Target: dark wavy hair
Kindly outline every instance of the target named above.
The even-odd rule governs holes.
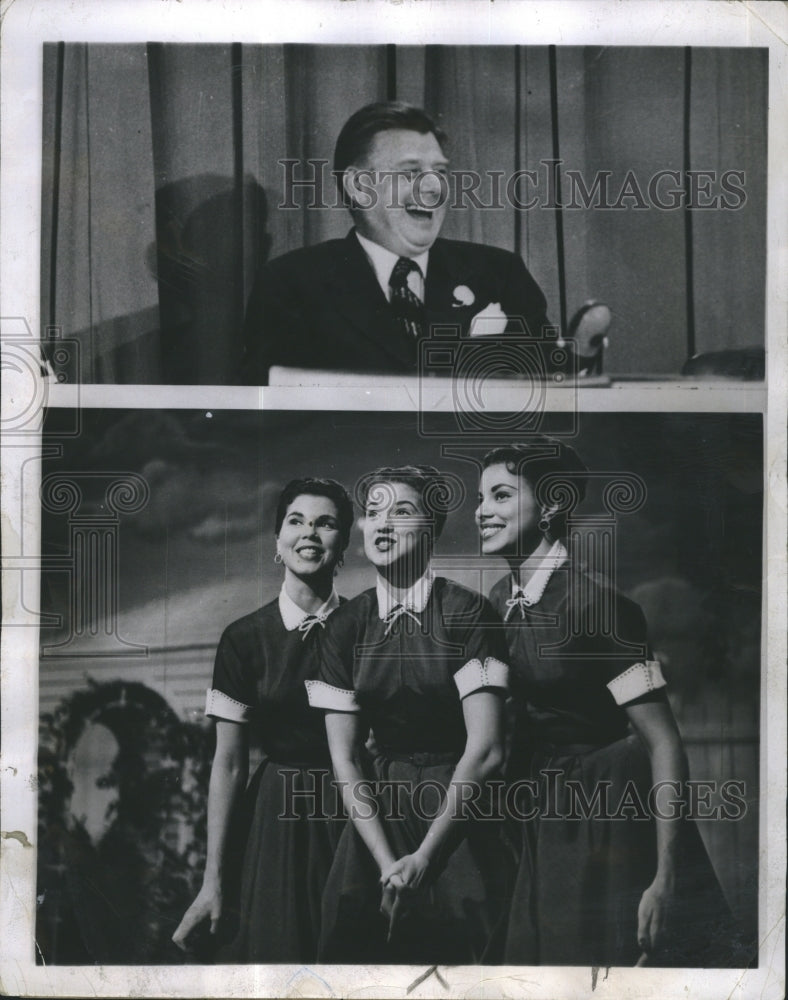
[[[340,132],[335,145],[333,171],[343,203],[349,206],[350,202],[344,190],[342,179],[345,171],[349,166],[362,164],[368,155],[375,136],[382,132],[401,129],[434,135],[444,152],[448,142],[446,134],[423,109],[402,102],[392,101],[371,103],[356,111],[346,122]]]
[[[340,483],[332,479],[324,478],[301,478],[289,481],[280,494],[276,509],[274,534],[278,535],[288,508],[297,497],[303,495],[325,497],[333,501],[336,506],[342,541],[342,551],[347,547],[354,519],[354,510],[353,503],[348,493]]]
[[[525,442],[519,442],[495,448],[485,454],[482,460],[482,469],[502,463],[511,474],[522,478],[529,484],[539,502],[549,502],[550,496],[541,494],[544,490],[562,500],[561,509],[551,518],[550,533],[554,538],[566,538],[567,519],[572,510],[582,502],[585,497],[589,470],[574,448],[562,441],[543,435],[534,435]]]
[[[437,468],[429,465],[407,465],[396,467],[381,467],[363,476],[359,481],[356,492],[356,501],[365,511],[369,494],[373,486],[383,483],[399,483],[408,485],[417,492],[425,511],[432,520],[434,540],[440,536],[446,521],[449,501],[451,497],[451,488],[447,480]]]

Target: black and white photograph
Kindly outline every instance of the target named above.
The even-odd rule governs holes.
[[[55,624],[42,629],[37,945],[46,964],[153,964],[194,961],[265,963],[748,966],[756,962],[762,489],[762,424],[758,414],[583,414],[573,435],[545,416],[545,430],[518,440],[511,431],[447,449],[457,418],[443,413],[443,435],[420,435],[414,414],[89,410],[80,431],[42,471],[42,615]],[[43,432],[53,445],[72,415],[53,409]],[[459,797],[450,822],[440,819],[436,790]]]
[[[764,380],[768,51],[764,48],[484,45],[59,44],[44,45],[44,80],[41,320],[54,374],[72,383],[335,384],[343,376],[436,374],[423,348],[450,335],[507,377],[529,378],[532,370],[632,380],[667,377]],[[531,364],[517,345],[534,340]]]
[[[0,11],[0,275],[2,562],[0,837],[0,994],[14,996],[517,998],[782,997],[785,993],[788,313],[785,297],[788,9],[761,2],[423,0],[114,0],[15,0]]]

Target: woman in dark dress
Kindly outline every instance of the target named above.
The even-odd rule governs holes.
[[[536,783],[531,822],[523,822],[524,847],[507,936],[506,963],[528,964],[536,932],[539,964],[633,965],[709,965],[737,963],[735,926],[693,821],[684,817],[687,764],[681,740],[666,694],[660,666],[649,651],[645,620],[639,607],[616,591],[608,579],[588,572],[567,549],[565,512],[538,501],[540,479],[560,477],[566,484],[564,495],[584,496],[587,470],[571,446],[540,436],[528,444],[499,448],[484,456],[477,518],[484,553],[500,555],[508,561],[510,573],[493,587],[489,598],[506,623],[515,721],[507,776],[510,782]]]
[[[344,820],[341,803],[330,781],[330,760],[322,714],[309,708],[304,681],[317,676],[326,619],[341,605],[332,581],[348,542],[353,520],[353,506],[345,490],[333,480],[306,479],[289,482],[280,496],[276,515],[277,563],[283,564],[285,577],[279,597],[259,610],[232,623],[223,633],[216,656],[212,687],[208,692],[206,714],[216,719],[216,749],[209,786],[207,858],[202,888],[172,938],[184,949],[190,932],[208,918],[212,934],[228,908],[227,875],[233,861],[237,808],[242,802],[243,856],[240,873],[239,927],[232,943],[221,951],[223,962],[312,962],[316,956],[322,891]],[[265,757],[245,792],[250,726],[256,727]]]
[[[515,866],[500,840],[502,822],[469,820],[465,802],[475,795],[477,808],[483,808],[488,781],[500,768],[503,745],[503,710],[508,670],[500,621],[482,596],[431,572],[429,559],[446,517],[431,502],[445,486],[435,468],[411,467],[377,470],[362,481],[365,553],[377,572],[377,584],[337,610],[327,628],[319,680],[308,682],[310,704],[326,709],[326,726],[336,778],[343,784],[349,821],[337,850],[324,897],[321,962],[462,964],[487,960],[493,931],[505,920],[507,892]],[[363,747],[371,728],[374,739],[368,754]]]

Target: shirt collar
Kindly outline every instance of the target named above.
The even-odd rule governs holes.
[[[339,605],[339,599],[335,589],[317,612],[312,613],[305,611],[297,605],[287,593],[283,584],[278,600],[280,615],[287,631],[294,631],[308,618],[314,616],[321,619],[327,618]]]
[[[537,604],[541,598],[554,570],[560,567],[568,557],[568,551],[560,540],[556,540],[549,551],[541,560],[533,574],[525,585],[521,586],[515,576],[512,577],[512,598],[516,597],[518,593],[522,592],[529,606]]]
[[[356,236],[372,265],[379,283],[388,297],[389,291],[389,284],[392,272],[399,259],[398,255],[363,236],[356,229]],[[422,276],[426,281],[429,254],[429,250],[411,259],[419,266]]]
[[[401,605],[408,611],[419,614],[423,612],[429,599],[434,581],[433,571],[429,567],[424,575],[411,586],[403,596],[397,597],[392,594],[384,580],[378,576],[376,587],[379,618],[383,621],[397,605]]]

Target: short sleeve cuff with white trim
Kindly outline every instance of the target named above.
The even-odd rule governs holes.
[[[658,660],[648,660],[634,664],[612,680],[607,685],[614,699],[618,705],[623,705],[650,692],[666,686],[666,682],[662,673]]]
[[[205,715],[232,722],[245,723],[250,721],[253,711],[252,707],[235,700],[217,689],[208,689],[206,697]]]
[[[305,680],[309,704],[313,707],[336,711],[358,713],[360,709],[354,691],[342,689],[318,680]]]
[[[454,680],[460,695],[461,699],[472,693],[487,688],[501,688],[508,691],[508,679],[509,669],[507,665],[493,657],[487,657],[483,662],[477,658],[470,660],[459,670],[454,675]]]

